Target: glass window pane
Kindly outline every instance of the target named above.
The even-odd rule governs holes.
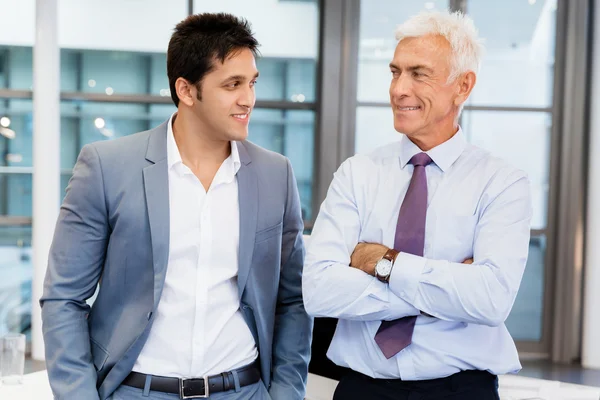
[[[529,249],[529,256],[519,291],[511,312],[506,322],[506,325],[513,338],[520,341],[540,341],[542,336],[542,319],[544,288],[545,276],[544,271],[546,244],[546,238],[543,236],[531,238]]]
[[[297,110],[291,110],[287,111],[283,111],[285,124],[284,129],[283,154],[289,158],[296,178],[300,197],[303,217],[304,221],[309,221],[313,219],[312,210],[312,193],[313,177],[314,155],[314,133],[315,115],[313,111]]]
[[[9,46],[0,46],[0,88],[23,90],[32,90],[33,80],[33,55],[31,47]]]
[[[0,161],[0,166],[17,167],[32,167],[32,137],[33,125],[32,104],[32,100],[12,99],[0,102],[0,117],[6,118],[5,122],[9,122],[7,130],[0,128],[0,150],[2,150]]]
[[[285,61],[286,65],[285,86],[286,90],[284,100],[296,102],[314,102],[316,99],[315,93],[316,87],[316,59],[288,59]],[[260,89],[258,92],[258,99],[263,99],[260,95]]]
[[[0,102],[0,117],[5,117],[10,121],[9,128],[11,135],[7,135],[5,130],[0,129],[0,215],[25,216],[31,216],[32,198],[31,200],[33,164],[33,129],[32,100],[12,99]],[[61,128],[60,156],[61,176],[61,200],[64,195],[64,190],[69,179],[79,150],[80,137],[79,133],[80,125],[78,107],[70,103],[61,103],[61,118],[60,124]]]
[[[473,19],[485,43],[486,48],[476,86],[469,100],[470,105],[488,105],[533,106],[546,107],[552,104],[553,75],[556,20],[556,0],[537,1],[507,0],[502,2],[485,0],[468,0],[468,13]]]
[[[81,54],[79,51],[71,50],[66,50],[60,50],[60,88],[61,92],[77,92],[82,91],[81,66]]]
[[[31,174],[33,163],[33,146],[32,142],[33,128],[32,101],[23,99],[11,99],[0,103],[0,117],[6,117],[10,122],[9,127],[11,135],[7,136],[0,131],[0,166],[13,167],[19,167],[22,173],[24,168],[28,168],[27,172]],[[61,107],[61,119],[60,123],[61,131],[61,169],[70,169],[74,165],[77,154],[79,137],[74,134],[80,130],[79,121],[81,107],[74,103],[62,102]]]
[[[361,106],[357,108],[356,117],[355,152],[362,154],[368,153],[385,144],[395,141],[400,140],[401,134],[394,129],[393,120],[393,115],[391,107],[371,107]]]
[[[31,248],[31,226],[0,226],[0,337],[8,333],[24,333],[29,336],[31,327],[31,286],[33,270],[31,260],[32,255]]]
[[[60,142],[61,153],[60,157],[61,173],[69,172],[75,164],[79,149],[80,149],[80,139],[79,134],[81,126],[80,118],[70,113],[61,117],[61,144]]]
[[[126,94],[147,94],[157,96],[170,97],[166,67],[166,53],[149,53],[114,51],[80,50],[61,50],[61,92],[78,92],[97,93],[113,95]]]
[[[228,12],[247,19],[251,24],[256,37],[260,44],[259,49],[261,56],[257,61],[260,76],[256,89],[257,100],[284,100],[296,102],[314,102],[315,98],[319,29],[319,1],[285,1],[257,0],[250,2],[242,2],[235,0],[224,0],[217,2],[194,0],[194,12]]]
[[[81,78],[78,84],[79,91],[92,93],[117,94],[146,94],[150,92],[150,76],[152,56],[142,53],[111,51],[98,51],[86,50],[77,52],[80,68],[72,76]]]
[[[257,99],[262,100],[284,99],[285,95],[285,77],[286,63],[283,61],[275,59],[259,58],[257,61],[257,68],[260,73],[260,75],[255,88]]]
[[[504,159],[509,163],[525,171],[528,175],[531,182],[533,208],[532,229],[538,229],[546,228],[549,179],[549,170],[551,129],[552,121],[550,114],[539,112],[499,112],[477,111],[464,111],[462,117],[462,127],[470,143],[488,150],[494,155]]]
[[[285,155],[290,159],[298,185],[301,202],[303,217],[306,222],[312,219],[312,198],[314,155],[314,129],[315,117],[313,111],[305,110],[277,110],[255,109],[250,122],[249,132],[249,140],[262,147]]]
[[[388,91],[391,78],[389,64],[392,59],[397,43],[395,36],[395,27],[420,11],[428,9],[442,10],[448,8],[449,0],[437,0],[425,2],[410,0],[361,0],[359,48],[358,80],[357,97],[359,102],[378,102],[389,103]]]
[[[296,102],[315,102],[316,78],[316,59],[288,59],[268,58],[262,57],[257,59],[257,68],[260,72],[260,76],[256,87],[256,92],[257,100],[282,100]]]
[[[2,215],[32,217],[32,175],[30,171],[26,172],[4,172],[0,173],[0,219]]]
[[[8,48],[4,47],[5,46],[0,46],[0,88],[6,88],[8,76],[8,64],[9,52]]]
[[[169,80],[168,82],[166,63],[166,48],[165,53],[149,55],[150,63],[150,90],[149,94],[154,95],[159,95],[165,97],[170,97]]]

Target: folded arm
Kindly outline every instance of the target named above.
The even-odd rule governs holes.
[[[395,294],[388,285],[357,269],[350,267],[351,256],[358,242],[361,228],[361,223],[356,202],[355,189],[350,162],[346,161],[335,174],[326,198],[322,206],[311,235],[304,269],[303,280],[304,301],[308,312],[313,316],[368,321],[391,320],[411,315],[419,315],[419,310]]]
[[[511,310],[518,291],[527,260],[530,234],[530,222],[532,214],[529,180],[522,175],[512,180],[484,209],[476,226],[473,249],[473,264],[429,259],[401,252],[396,258],[389,283],[390,289],[400,297],[422,311],[443,320],[465,322],[493,326],[503,324]]]

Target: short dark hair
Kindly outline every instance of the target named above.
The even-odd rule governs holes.
[[[176,80],[181,77],[196,85],[200,91],[201,82],[205,75],[214,69],[214,61],[218,60],[222,63],[230,56],[243,49],[249,49],[257,57],[259,43],[253,36],[250,23],[246,20],[227,13],[204,13],[189,16],[176,26],[169,43],[167,54],[167,72],[172,99],[177,107],[179,103],[175,87]]]

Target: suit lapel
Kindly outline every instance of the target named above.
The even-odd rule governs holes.
[[[170,224],[168,180],[168,167],[166,137],[167,125],[163,124],[151,132],[146,159],[153,164],[144,168],[143,173],[145,196],[150,228],[154,274],[154,307],[156,307],[161,296],[166,274],[169,250]]]
[[[239,260],[238,283],[239,296],[241,297],[247,282],[252,262],[257,222],[258,204],[258,195],[257,178],[256,173],[252,167],[250,158],[247,152],[243,142],[237,142],[240,155],[241,166],[237,174],[238,184],[239,211],[240,219]]]

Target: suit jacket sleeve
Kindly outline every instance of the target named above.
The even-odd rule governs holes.
[[[287,186],[287,196],[283,226],[281,270],[275,320],[275,325],[273,347],[273,374],[269,394],[273,400],[300,400],[304,398],[310,358],[310,349],[313,322],[306,312],[302,297],[302,271],[304,259],[303,228],[299,196],[295,178],[289,160],[286,160],[288,173]]]
[[[83,148],[74,169],[60,212],[50,252],[41,305],[47,369],[51,387],[56,399],[99,399],[96,386],[97,374],[93,363],[88,324],[89,307],[86,302],[94,293],[102,271],[109,232],[103,180],[100,161],[97,151],[91,144]]]

